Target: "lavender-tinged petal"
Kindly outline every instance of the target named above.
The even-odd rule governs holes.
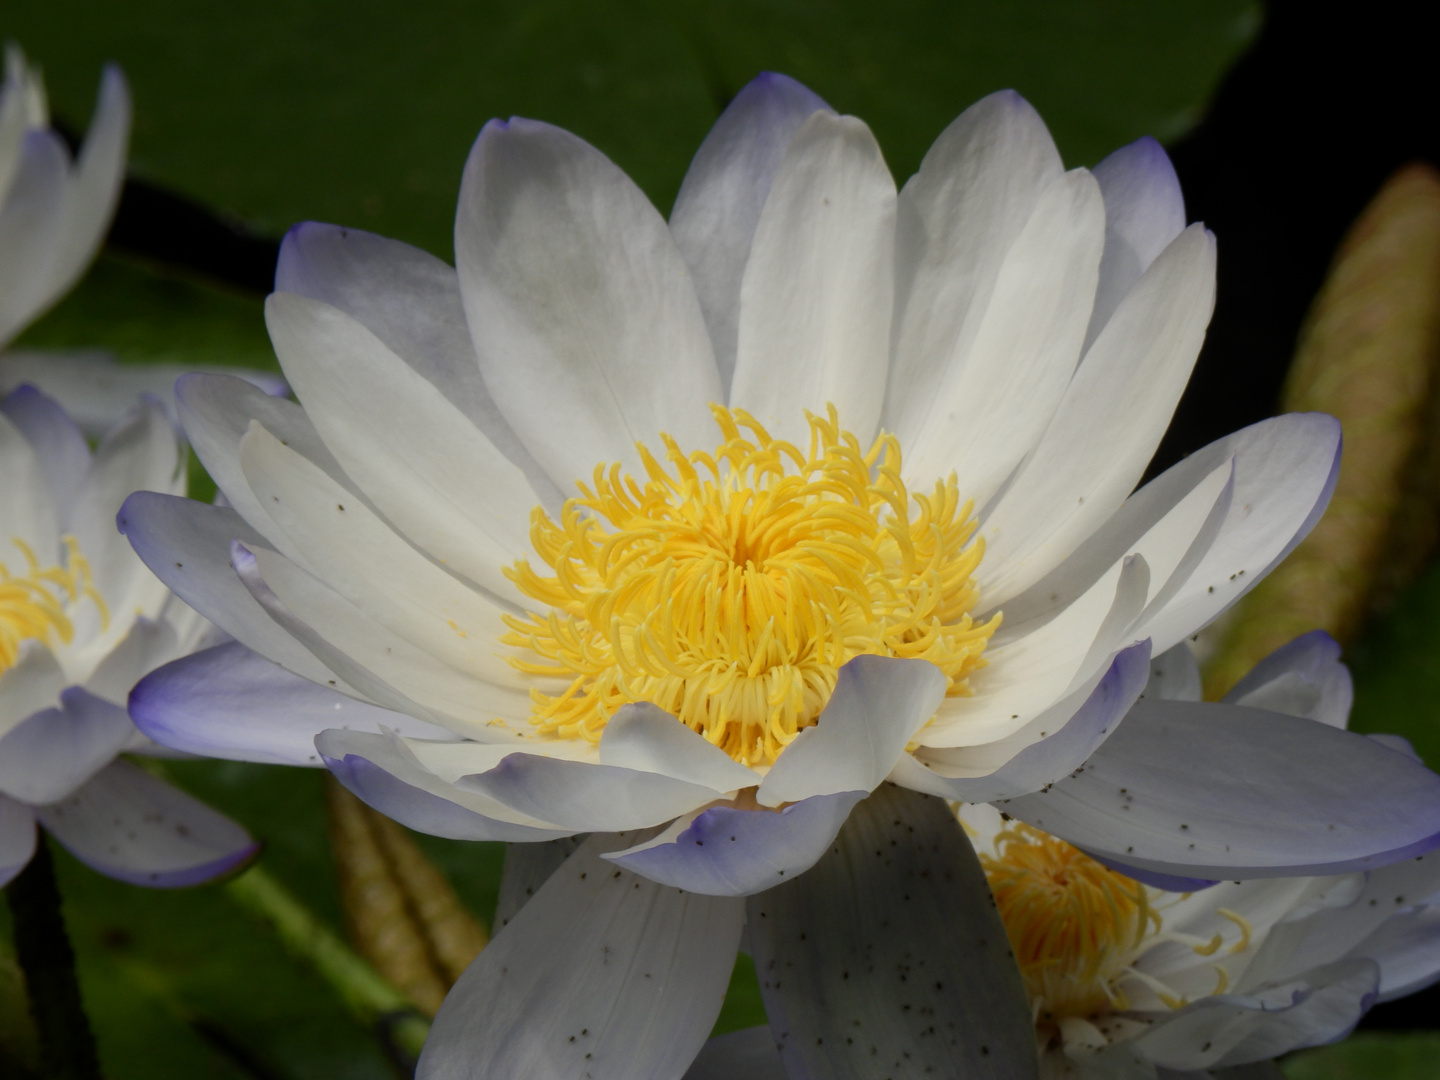
[[[106,766],[126,744],[134,730],[124,708],[105,701],[75,686],[62,691],[60,705],[31,715],[0,738],[0,793],[33,805],[51,803],[64,799]]]
[[[1024,988],[981,866],[958,821],[942,801],[887,785],[856,807],[830,851],[810,871],[793,881],[749,898],[746,929],[771,1028],[790,1076],[831,1080],[878,1080],[899,1075],[963,1076],[970,1080],[1023,1080],[1037,1076],[1034,1027]]]
[[[1087,685],[1044,714],[1011,740],[1001,740],[997,748],[1014,741],[1019,746],[997,769],[976,775],[955,775],[948,763],[964,758],[964,752],[922,749],[914,756],[903,757],[889,779],[909,788],[949,799],[977,803],[1034,792],[1064,776],[1084,763],[1115,729],[1145,687],[1148,674],[1149,642],[1141,642],[1117,653],[1108,667]],[[1053,735],[1043,735],[1042,724],[1058,725]],[[1032,728],[1042,731],[1042,737],[1036,739]]]
[[[906,745],[936,710],[945,694],[944,674],[927,661],[866,655],[855,657],[839,670],[835,689],[815,725],[802,731],[783,751],[759,787],[756,799],[763,805],[772,806],[840,792],[872,791],[886,778],[904,754]]]
[[[28,806],[0,794],[0,888],[4,887],[27,865],[35,850],[36,836],[33,810]]]
[[[833,110],[812,91],[785,75],[765,72],[750,81],[730,102],[700,146],[685,177],[671,213],[670,229],[691,273],[714,349],[722,388],[728,390],[735,364],[741,282],[757,225],[785,151],[798,128],[813,112]]]
[[[1223,697],[1226,702],[1311,718],[1338,728],[1346,728],[1353,699],[1353,683],[1348,669],[1340,660],[1340,644],[1322,629],[1301,636],[1276,650],[1260,661]]]
[[[732,759],[727,753],[652,703],[642,702],[621,706],[609,720],[601,737],[598,748],[600,762],[605,765],[663,774],[679,780],[725,792],[758,785],[763,777]]]
[[[1170,892],[1188,893],[1198,891],[1218,883],[1218,879],[1188,877],[1163,873],[1130,865],[1113,858],[1087,851],[1087,855],[1104,865],[1135,880],[1147,885]]]
[[[91,456],[85,437],[60,405],[32,385],[25,384],[8,393],[0,404],[0,410],[20,431],[33,449],[40,469],[64,529],[63,512],[74,497],[89,467]]]
[[[1428,906],[1388,918],[1374,933],[1354,948],[1357,954],[1375,960],[1380,966],[1380,989],[1378,1001],[1388,1001],[1416,992],[1440,980],[1440,908]]]
[[[538,1077],[582,1076],[597,1080],[679,1080],[704,1043],[723,1002],[744,920],[744,905],[738,900],[697,896],[651,883],[601,862],[600,852],[634,838],[595,836],[584,843],[479,955],[451,990],[432,1027],[417,1069],[417,1080],[533,1080]]]
[[[390,730],[412,737],[440,740],[453,737],[443,729],[406,715],[362,702],[291,673],[234,641],[184,657],[153,671],[138,682],[130,696],[130,714],[139,730],[164,746],[208,757],[278,764],[323,766],[313,741],[321,731],[332,728],[376,732]]]
[[[779,811],[749,810],[724,805],[707,809],[690,820],[681,819],[655,838],[626,850],[606,854],[605,858],[657,882],[704,895],[745,896],[771,888],[808,870],[828,849],[853,807],[868,795],[864,790],[812,797],[790,805]]]
[[[1000,803],[1002,810],[1099,856],[1138,868],[1189,877],[1239,878],[1327,874],[1375,868],[1440,846],[1440,778],[1416,762],[1365,737],[1310,720],[1236,706],[1142,699],[1084,767],[1045,791]]]
[[[117,759],[66,800],[37,809],[37,816],[46,829],[79,860],[102,874],[128,883],[158,888],[178,888],[199,884],[238,868],[256,855],[260,845],[237,823],[127,761]]]
[[[1247,995],[1218,995],[1202,999],[1162,1019],[1133,1041],[1133,1047],[1162,1068],[1181,1070],[1210,1069],[1267,1060],[1292,1050],[1336,1041],[1348,1034],[1375,999],[1379,970],[1373,961],[1353,960],[1312,971],[1304,978]]]
[[[654,773],[517,752],[508,756],[492,769],[460,778],[455,784],[458,789],[479,793],[515,811],[571,831],[596,831],[613,832],[659,825],[722,797],[721,791]]]
[[[572,834],[575,830],[547,827],[547,823],[519,815],[477,793],[459,790],[424,768],[398,737],[350,731],[328,730],[316,737],[316,745],[329,769],[344,786],[373,808],[414,830],[452,839],[522,842],[551,840]]]
[[[581,835],[549,841],[526,843],[514,843],[507,845],[495,913],[492,925],[496,933],[510,922],[519,911],[540,889],[586,838]]]

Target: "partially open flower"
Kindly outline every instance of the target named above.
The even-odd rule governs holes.
[[[0,885],[26,866],[35,848],[37,822],[91,868],[121,880],[160,888],[193,884],[234,868],[252,856],[258,847],[241,827],[118,755],[168,752],[139,733],[128,718],[125,698],[143,674],[215,639],[214,628],[152,576],[114,528],[114,515],[126,495],[139,486],[182,493],[185,479],[174,430],[157,402],[144,401],[91,452],[82,434],[54,402],[28,387],[0,399],[0,787]]]

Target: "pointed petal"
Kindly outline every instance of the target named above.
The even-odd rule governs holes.
[[[744,919],[744,905],[737,900],[697,896],[650,883],[600,861],[599,854],[625,839],[596,835],[571,856],[461,976],[436,1017],[417,1069],[417,1080],[529,1080],[543,1076],[584,1076],[596,1080],[679,1080],[700,1049],[722,1005]]]
[[[0,487],[0,521],[4,522],[5,536],[0,537],[0,561],[8,565],[25,565],[25,559],[15,540],[27,544],[43,566],[53,565],[54,556],[58,553],[59,536],[56,511],[37,454],[20,429],[4,415],[0,413],[0,473],[6,480]]]
[[[1088,172],[1077,170],[1056,179],[1041,194],[1030,217],[998,267],[993,288],[966,351],[949,360],[944,375],[929,384],[927,405],[905,430],[896,430],[905,449],[905,475],[927,482],[956,471],[965,496],[983,508],[1044,432],[1074,375],[1093,303],[1104,232],[1103,205],[1098,187]]]
[[[872,133],[860,120],[821,112],[813,114],[796,132],[776,175],[753,239],[740,293],[737,357],[728,403],[749,411],[775,436],[802,446],[810,441],[804,409],[822,413],[827,403],[836,405],[842,425],[868,447],[879,419],[885,388],[892,315],[896,192],[893,181]]]
[[[7,670],[0,674],[0,737],[34,713],[57,705],[61,693],[67,685],[65,675],[54,655],[43,643],[33,639],[20,645],[19,659]]]
[[[357,700],[293,674],[234,641],[187,656],[157,669],[138,682],[130,696],[129,712],[139,730],[159,744],[205,757],[293,765],[322,766],[314,741],[320,731],[333,728],[374,732],[389,730],[411,737],[445,739],[449,733],[423,721]]]
[[[1108,322],[1115,309],[1157,256],[1186,228],[1183,195],[1173,166],[1160,144],[1147,136],[1110,154],[1093,169],[1104,198],[1106,214],[1106,240],[1095,307],[1086,341],[1086,350]]]
[[[704,447],[715,442],[708,404],[724,400],[701,312],[685,266],[664,221],[624,173],[587,142],[545,123],[516,119],[488,124],[474,146],[465,170],[456,227],[456,249],[462,296],[485,383],[508,422],[562,492],[572,492],[575,479],[588,479],[596,465],[621,460],[632,473],[643,474],[635,442],[657,443],[660,431],[670,432],[684,447]]]
[[[1142,699],[1081,770],[1044,792],[1003,802],[1006,812],[1089,851],[1133,866],[1189,876],[1240,878],[1327,874],[1376,867],[1421,853],[1440,844],[1440,778],[1415,761],[1366,738],[1306,719],[1234,706]]]
[[[713,346],[722,388],[729,388],[735,362],[741,283],[756,228],[785,151],[798,128],[813,112],[833,110],[813,92],[788,76],[765,71],[753,79],[731,100],[699,148],[682,183],[671,214],[670,226],[676,245],[689,268]]]
[[[1163,1020],[1133,1040],[1133,1047],[1164,1069],[1199,1070],[1268,1060],[1295,1049],[1334,1042],[1348,1034],[1375,998],[1379,974],[1374,961],[1352,960],[1315,971],[1292,983],[1275,986],[1253,995],[1218,995],[1199,1000]]]
[[[538,498],[522,473],[442,392],[415,372],[360,323],[334,307],[290,293],[274,293],[266,301],[267,326],[287,376],[325,443],[351,478],[406,539],[443,564],[516,604],[525,599],[502,572],[529,551],[530,514]]]
[[[945,694],[945,679],[939,669],[927,661],[865,655],[854,658],[840,669],[833,694],[815,725],[802,731],[783,751],[762,782],[755,798],[764,806],[774,806],[837,792],[873,791],[895,767],[909,741],[934,712]]]
[[[64,230],[63,212],[68,178],[68,153],[58,135],[47,129],[29,131],[22,139],[19,162],[0,208],[0,282],[0,349],[42,312],[52,299],[47,290],[49,270]]]
[[[62,692],[60,707],[47,709],[30,716],[0,738],[0,792],[27,804],[50,804],[66,797],[91,778],[120,752],[134,731],[124,708],[100,699],[74,686]]]
[[[1043,190],[1062,173],[1061,159],[1039,114],[1014,91],[1000,91],[972,105],[944,131],[926,155],[918,172],[900,191],[896,243],[896,306],[897,340],[889,376],[882,427],[899,435],[907,450],[953,362],[967,357],[1005,256],[1031,216]]]
[[[1176,700],[1198,702],[1202,697],[1201,677],[1198,663],[1187,642],[1182,642],[1152,660],[1150,677],[1144,692],[1145,697],[1153,699]]]
[[[549,840],[570,834],[571,830],[555,829],[519,815],[476,792],[463,791],[446,782],[420,764],[401,739],[387,733],[379,735],[352,731],[328,730],[316,737],[316,745],[329,769],[343,785],[368,805],[413,830],[453,839],[523,842]]]
[[[735,761],[726,753],[674,717],[650,703],[623,705],[608,721],[599,744],[599,757],[602,764],[664,775],[724,792],[758,785],[763,777]]]
[[[31,446],[57,513],[71,503],[90,464],[90,451],[83,434],[55,401],[32,386],[25,385],[8,393],[0,404],[0,411],[20,432]]]
[[[36,841],[34,815],[30,807],[0,794],[0,888],[4,887],[27,865],[34,853]]]
[[[260,846],[235,822],[127,761],[117,759],[66,800],[38,809],[37,814],[44,827],[79,860],[104,875],[133,884],[159,888],[177,888],[199,884],[238,868],[256,855]]]
[[[1375,960],[1381,968],[1379,1002],[1393,1000],[1425,988],[1440,980],[1440,908],[1429,906],[1390,919],[1356,948],[1359,954]]]
[[[551,841],[509,844],[506,848],[502,875],[493,923],[496,932],[503,928],[578,847],[584,838],[571,836]]]
[[[125,77],[119,67],[111,63],[104,68],[96,108],[67,189],[61,237],[49,268],[46,286],[50,298],[56,299],[70,289],[89,265],[103,241],[118,202],[124,177],[131,122],[131,101]]]
[[[337,677],[269,616],[251,595],[230,564],[230,544],[236,539],[258,546],[266,542],[232,509],[206,505],[186,498],[139,491],[124,502],[115,524],[150,570],[179,597],[247,647],[309,680],[326,684]]]
[[[987,604],[1000,606],[1050,571],[1116,512],[1140,479],[1171,418],[1203,342],[1214,301],[1215,249],[1213,238],[1197,225],[1168,248],[1127,296],[1085,358],[1037,446],[983,522],[986,550],[982,582]]]
[[[1012,736],[983,746],[950,750],[921,748],[915,756],[906,755],[889,778],[897,784],[948,799],[976,804],[1033,792],[1060,779],[1084,763],[1117,726],[1146,686],[1149,654],[1148,641],[1117,652],[1102,673]]]
[[[880,1080],[903,1073],[1015,1080],[1037,1076],[1034,1029],[1023,986],[980,864],[954,816],[940,800],[886,786],[856,808],[829,854],[801,878],[750,898],[747,907],[748,936],[770,1023],[789,1075],[844,1080]]]
[[[860,790],[806,798],[777,812],[722,805],[679,819],[658,836],[627,850],[607,854],[605,858],[659,883],[700,894],[720,896],[744,896],[763,891],[807,871],[830,846],[852,808],[868,794]]]
[[[275,291],[294,293],[329,304],[360,322],[461,411],[534,484],[541,481],[547,503],[559,494],[507,424],[484,385],[466,321],[456,271],[445,262],[411,245],[352,228],[306,221],[293,227],[283,240],[276,270]]]
[[[1340,660],[1341,647],[1328,633],[1318,630],[1299,637],[1264,658],[1231,689],[1223,701],[1317,720],[1338,728],[1346,728],[1353,699],[1353,686],[1349,670]]]

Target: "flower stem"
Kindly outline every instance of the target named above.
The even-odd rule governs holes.
[[[253,866],[225,885],[226,892],[242,907],[269,925],[287,950],[333,988],[359,1022],[377,1031],[392,1049],[413,1066],[430,1027],[407,998],[350,949],[346,943],[261,866]]]
[[[59,890],[47,840],[42,833],[31,861],[5,890],[12,914],[16,958],[24,974],[32,1013],[40,1041],[41,1074],[51,1080],[100,1080],[100,1070],[94,1038],[83,1007],[75,967],[75,956],[64,924]]]

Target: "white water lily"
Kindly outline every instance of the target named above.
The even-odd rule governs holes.
[[[85,142],[74,160],[61,136],[51,126],[42,78],[13,44],[6,49],[4,82],[0,87],[0,395],[29,384],[57,401],[88,436],[103,436],[147,392],[169,403],[176,378],[197,368],[178,365],[122,365],[102,350],[56,351],[6,348],[24,328],[41,316],[74,286],[94,258],[107,233],[122,191],[131,121],[131,102],[123,72],[113,64],[104,68],[96,109]],[[280,378],[266,373],[230,369],[271,394],[288,392]]]
[[[131,116],[130,99],[123,73],[113,64],[104,69],[96,110],[85,142],[75,161],[59,134],[50,128],[46,94],[38,72],[27,65],[19,48],[7,47],[4,85],[0,89],[0,350],[74,285],[96,254],[114,213],[123,179]]]
[[[1014,93],[992,95],[957,119],[898,196],[869,131],[787,78],[764,76],[738,96],[699,150],[668,226],[621,171],[578,137],[532,120],[488,124],[469,157],[457,220],[458,271],[406,245],[346,229],[302,224],[286,238],[267,315],[278,355],[301,406],[270,399],[232,378],[192,376],[178,390],[185,430],[233,510],[137,494],[120,523],[154,572],[240,642],[147,679],[132,708],[154,738],[197,753],[329,766],[371,805],[424,832],[515,841],[670,825],[652,840],[606,857],[658,881],[712,894],[750,894],[812,864],[856,802],[885,780],[976,802],[1036,792],[1086,761],[1141,691],[1149,654],[1170,648],[1241,596],[1315,521],[1334,482],[1339,427],[1324,415],[1283,416],[1221,440],[1132,495],[1200,347],[1213,298],[1214,243],[1201,226],[1186,227],[1173,172],[1158,145],[1142,140],[1090,171],[1065,171],[1039,117]],[[1146,852],[1155,871],[1191,865],[1185,846],[1157,841]],[[1194,772],[1196,793],[1240,749],[1214,747]],[[1355,834],[1325,859],[1373,855]],[[1417,810],[1414,842],[1437,831]],[[1234,856],[1235,872],[1275,863]]]
[[[157,742],[211,756],[328,767],[362,799],[410,827],[448,837],[519,841],[594,834],[457,983],[427,1044],[422,1076],[525,1076],[576,1065],[597,1076],[680,1076],[700,1046],[723,996],[749,896],[796,877],[829,850],[849,813],[886,780],[961,801],[1007,800],[1060,836],[1106,830],[1098,851],[1147,875],[1271,876],[1396,859],[1440,834],[1440,793],[1430,772],[1344,731],[1295,760],[1279,727],[1218,734],[1207,716],[1127,716],[1146,683],[1150,660],[1214,618],[1289,551],[1322,511],[1335,479],[1339,426],[1324,415],[1281,416],[1211,445],[1132,495],[1194,363],[1213,301],[1214,245],[1202,227],[1187,227],[1173,171],[1159,146],[1145,139],[1088,170],[1065,171],[1041,120],[1012,92],[986,98],[955,121],[898,194],[868,130],[785,77],[761,76],[735,99],[699,150],[668,224],[614,164],[572,134],[525,119],[487,125],[466,167],[456,228],[457,269],[403,244],[335,226],[300,225],[286,238],[266,316],[297,405],[264,396],[234,379],[192,376],[178,390],[184,427],[229,507],[137,493],[119,523],[154,573],[237,640],[158,670],[135,688],[131,716]],[[1110,814],[1109,775],[1135,776],[1139,812]],[[1171,740],[1183,748],[1183,770],[1151,784]],[[1237,822],[1234,775],[1252,775]],[[1336,831],[1316,824],[1315,807],[1336,807]]]
[[[215,639],[214,628],[155,579],[114,528],[114,516],[126,495],[139,486],[184,492],[183,464],[174,431],[158,402],[144,401],[91,452],[82,434],[54,402],[28,387],[0,399],[0,718],[0,886],[25,867],[35,850],[37,823],[91,868],[121,880],[160,888],[193,884],[237,867],[258,849],[242,828],[119,755],[168,753],[135,730],[126,710],[126,697],[138,677]]]

